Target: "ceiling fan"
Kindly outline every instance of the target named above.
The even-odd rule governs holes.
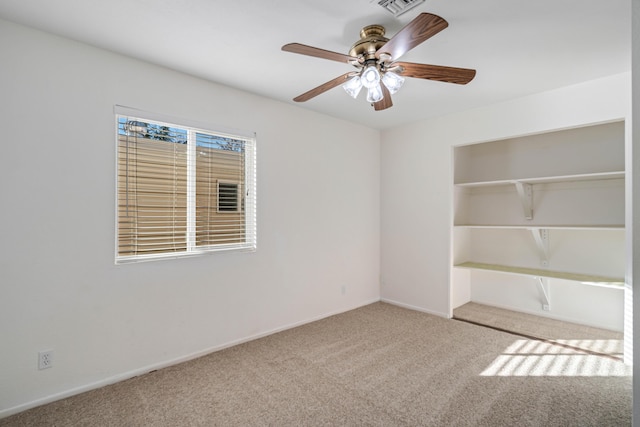
[[[358,70],[345,73],[293,99],[297,102],[304,102],[342,84],[349,95],[356,98],[363,86],[367,89],[367,101],[371,103],[376,111],[387,109],[393,105],[391,97],[402,86],[405,77],[419,78],[459,84],[466,84],[474,78],[476,71],[469,69],[397,61],[402,55],[441,31],[448,26],[447,21],[436,15],[422,12],[390,39],[384,37],[385,29],[382,25],[370,25],[363,28],[360,33],[360,39],[352,47],[347,55],[297,43],[292,43],[281,46],[284,51],[346,63],[353,66]]]

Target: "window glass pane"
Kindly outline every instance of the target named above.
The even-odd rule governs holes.
[[[177,252],[186,250],[187,166],[186,131],[135,120],[119,119],[119,171],[118,175],[119,255],[138,255],[158,253]]]
[[[239,191],[245,177],[245,141],[227,137],[202,133],[196,133],[197,154],[196,159],[196,246],[206,246],[218,243],[225,244],[241,243],[245,240],[245,234],[246,221],[244,213],[238,209],[241,195]]]

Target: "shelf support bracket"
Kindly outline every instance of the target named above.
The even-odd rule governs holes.
[[[524,215],[525,219],[529,220],[533,219],[533,193],[532,184],[529,184],[518,181],[515,181],[515,185],[524,210]]]
[[[550,303],[549,288],[548,279],[546,278],[541,277],[537,277],[539,287],[541,291],[543,299],[542,304],[542,309],[545,311],[550,311]]]
[[[548,267],[549,249],[548,230],[540,228],[531,228],[530,230],[535,242],[541,257],[541,263],[543,267]]]

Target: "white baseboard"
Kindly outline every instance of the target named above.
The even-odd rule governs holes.
[[[415,306],[384,298],[382,297],[380,301],[401,307],[425,313],[434,315],[439,317],[450,318],[452,317],[449,314],[431,310],[421,307]]]
[[[235,340],[229,342],[176,358],[143,367],[116,375],[94,382],[57,393],[10,408],[0,410],[0,419],[5,418],[32,408],[60,400],[69,397],[106,386],[157,370],[189,361],[227,348],[258,339],[280,332],[297,327],[339,314],[353,310],[373,303],[380,302],[380,298],[376,298],[362,302],[350,307],[316,316],[312,318],[279,327],[274,329]]]

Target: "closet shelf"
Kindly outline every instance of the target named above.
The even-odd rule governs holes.
[[[613,171],[611,172],[605,172],[578,174],[540,177],[536,177],[516,179],[511,179],[488,181],[467,182],[455,183],[456,186],[461,187],[488,187],[495,186],[512,185],[516,183],[531,184],[537,184],[563,182],[598,180],[617,179],[625,178],[625,171]]]
[[[609,287],[623,289],[624,285],[624,279],[611,277],[556,271],[541,269],[519,267],[471,262],[463,262],[454,266],[460,268],[472,269],[490,271],[524,276],[560,279],[581,282],[588,285],[592,285]]]
[[[623,224],[603,225],[573,225],[575,224],[567,225],[542,225],[527,223],[529,224],[512,224],[508,225],[504,224],[497,225],[475,224],[455,224],[454,228],[464,228],[487,229],[547,229],[570,230],[624,230],[625,226]]]

